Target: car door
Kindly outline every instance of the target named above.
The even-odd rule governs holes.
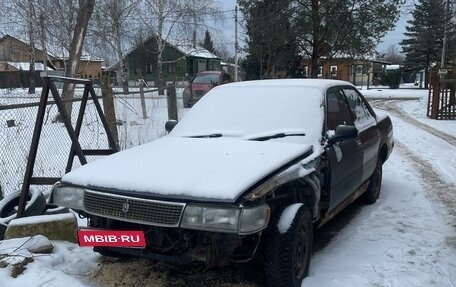
[[[363,165],[363,153],[359,141],[355,138],[350,138],[327,145],[326,150],[330,165],[331,172],[330,179],[330,200],[328,212],[332,211],[336,207],[345,199],[356,190],[361,183],[361,172]],[[349,108],[344,94],[341,88],[332,88],[327,91],[326,96],[326,132],[328,139],[333,136],[338,125],[354,125],[353,117]]]
[[[380,132],[376,124],[375,117],[365,100],[354,87],[348,87],[343,87],[343,92],[346,97],[350,110],[353,111],[352,116],[353,116],[354,124],[358,130],[358,141],[360,142],[363,153],[362,182],[366,181],[373,173],[377,163],[380,138]]]

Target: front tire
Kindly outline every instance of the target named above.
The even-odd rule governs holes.
[[[364,202],[367,204],[374,204],[377,200],[379,197],[380,192],[381,188],[382,178],[382,163],[379,159],[373,174],[372,175],[367,189],[363,196],[364,196]]]
[[[288,229],[283,233],[280,232],[278,225],[280,218],[285,212],[278,211],[271,221],[270,226],[265,235],[265,277],[266,285],[271,287],[275,286],[300,287],[303,279],[308,275],[312,251],[313,235],[313,226],[310,212],[305,206],[301,205],[297,211]],[[292,206],[287,207],[292,209]]]

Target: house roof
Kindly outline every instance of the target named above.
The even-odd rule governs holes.
[[[404,66],[399,65],[395,64],[397,65],[388,65],[386,66],[386,70],[397,70],[403,67]]]
[[[62,49],[62,48],[56,45],[54,45],[50,43],[46,43],[47,54],[51,57],[54,58],[63,60],[67,60],[69,57],[69,53],[66,49]],[[80,58],[83,61],[104,61],[101,58],[92,56],[85,51],[83,51]],[[26,45],[30,45],[28,40],[24,39],[19,36],[14,36],[7,34],[4,35],[4,36],[0,38],[0,42],[7,39],[8,38],[12,38],[25,44]],[[43,52],[43,48],[40,43],[35,43],[35,49],[40,50],[38,51]]]
[[[29,71],[30,67],[30,63],[28,62],[13,62],[7,61],[9,62],[4,62],[14,67],[19,70],[28,71]],[[43,71],[44,70],[44,66],[43,63],[37,62],[35,64],[35,70],[39,71]]]
[[[329,56],[321,56],[320,59],[329,60],[342,60],[349,59],[354,60],[365,61],[380,62],[380,60],[376,60],[374,55],[372,54],[355,54],[343,53],[339,52]],[[304,56],[303,54],[303,59],[307,59],[310,60],[311,58],[309,55],[305,54]]]
[[[391,65],[392,63],[388,61],[382,60],[372,60],[373,63],[377,63],[387,65]]]
[[[4,36],[0,38],[0,42],[7,40],[9,38],[10,38],[23,43],[25,45],[29,45],[28,41],[18,36],[12,36],[8,34],[5,34]],[[43,52],[42,47],[38,44],[36,44],[35,47],[35,49],[41,52]],[[48,52],[49,56],[54,57],[53,55]]]
[[[220,58],[206,49],[199,45],[193,43],[193,41],[188,40],[176,39],[172,39],[168,38],[170,39],[164,40],[165,44],[176,49],[185,56],[189,56],[210,59],[220,59]],[[124,58],[131,54],[138,48],[140,44],[139,44],[126,51]],[[107,70],[115,70],[119,65],[119,61],[114,64],[108,67],[107,66]],[[155,38],[154,34],[152,35],[143,42],[146,43]]]
[[[392,63],[387,61],[381,60],[379,60],[369,56],[362,56],[364,57],[359,56],[341,55],[336,55],[332,57],[321,57],[320,59],[327,61],[332,61],[330,60],[337,61],[345,60],[360,61],[369,62],[382,64],[386,65],[390,65]],[[312,60],[308,57],[303,57],[302,61],[303,60]]]
[[[203,47],[197,44],[193,43],[193,41],[185,40],[168,39],[168,40],[164,41],[166,42],[177,49],[178,50],[185,55],[204,58],[213,59],[218,59],[220,58]]]
[[[235,67],[235,64],[233,63],[223,62],[223,60],[220,64],[223,66],[228,66]]]

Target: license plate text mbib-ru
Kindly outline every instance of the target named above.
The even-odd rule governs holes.
[[[131,231],[109,230],[80,229],[78,232],[78,241],[80,246],[103,247],[140,247],[144,248],[146,245],[145,239],[143,231]]]

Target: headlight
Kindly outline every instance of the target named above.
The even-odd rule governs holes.
[[[267,227],[270,217],[270,207],[266,204],[265,204],[252,208],[246,208],[242,210],[241,216],[241,220],[239,234],[247,234],[256,232],[261,230]]]
[[[54,205],[62,206],[78,210],[83,210],[83,205],[84,189],[79,187],[59,185],[55,185],[52,192],[51,199],[51,203],[56,204]]]
[[[263,229],[266,227],[269,221],[269,206],[265,204],[252,208],[239,208],[235,207],[231,208],[225,208],[209,206],[187,205],[182,218],[181,227],[184,228],[201,230],[219,232],[246,234],[254,233]]]
[[[221,232],[230,232],[235,233],[238,229],[238,223],[239,219],[240,209],[230,208],[220,208],[210,207],[191,205],[187,205],[184,211],[182,220],[181,227],[185,228]]]

